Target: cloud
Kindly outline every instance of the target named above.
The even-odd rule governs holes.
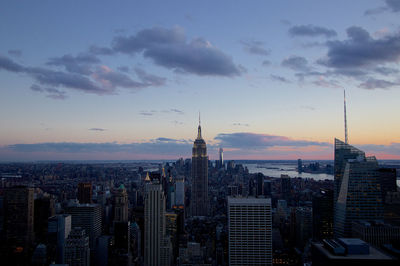
[[[297,71],[308,71],[310,70],[307,59],[303,57],[293,55],[283,60],[281,64],[283,66],[291,69]]]
[[[371,67],[375,67],[378,65],[393,62],[398,62],[400,58],[400,33],[383,37],[379,39],[373,39],[367,31],[360,27],[353,26],[347,29],[348,39],[343,41],[331,41],[327,42],[328,52],[326,58],[318,60],[318,62],[323,65],[334,68],[348,68]]]
[[[185,34],[182,28],[176,27],[169,29],[158,27],[141,30],[135,35],[125,37],[121,36],[114,38],[112,46],[113,50],[121,53],[130,54],[143,53],[144,57],[151,58],[155,64],[174,70],[180,73],[189,73],[202,76],[206,75],[217,76],[236,76],[241,74],[240,69],[235,65],[230,57],[218,49],[211,45],[211,43],[202,38],[197,38],[187,42]]]
[[[396,13],[400,11],[400,1],[396,0],[385,0],[385,6],[381,6],[376,8],[366,10],[364,14],[367,15],[376,15],[382,13],[386,11],[390,11],[394,13]]]
[[[29,88],[33,91],[43,93],[47,93],[46,97],[53,99],[59,100],[63,100],[67,98],[66,92],[53,88],[43,88],[36,84],[34,84]]]
[[[127,66],[121,66],[116,68],[118,69],[118,70],[122,72],[128,73],[129,71],[129,67]]]
[[[101,131],[105,131],[108,129],[100,128],[90,128],[87,130],[94,131],[98,131],[103,132]]]
[[[271,61],[267,60],[264,60],[262,63],[263,66],[270,66],[271,65]]]
[[[300,108],[312,111],[315,111],[316,109],[316,108],[312,106],[311,106],[304,105],[300,106]]]
[[[376,67],[374,70],[376,73],[386,76],[394,74],[396,74],[400,73],[400,71],[398,69],[386,67]]]
[[[158,113],[163,113],[170,114],[170,113],[182,115],[184,114],[184,111],[174,108],[170,108],[172,109],[162,110],[158,110],[142,111],[138,114],[145,116],[152,116]]]
[[[145,142],[136,142],[125,144],[121,144],[116,142],[96,143],[59,142],[24,144],[14,144],[3,147],[2,149],[10,152],[25,153],[40,153],[55,154],[59,156],[63,154],[70,154],[71,158],[74,158],[75,154],[87,154],[95,156],[99,153],[106,157],[107,155],[114,156],[111,154],[118,153],[128,156],[133,155],[146,156],[150,155],[154,156],[161,155],[171,155],[175,157],[186,155],[190,155],[192,146],[193,144],[186,140],[178,140],[167,138],[161,138],[163,137]]]
[[[400,1],[396,0],[387,0],[385,1],[388,8],[393,12],[399,12],[400,10]]]
[[[313,81],[312,84],[313,84],[319,87],[332,88],[341,88],[343,87],[339,85],[337,81],[333,80],[328,80],[323,77],[325,76],[320,76],[318,79]]]
[[[359,148],[366,151],[368,153],[382,153],[400,156],[400,143],[398,143],[394,142],[387,145],[367,144],[362,145],[358,145]]]
[[[251,54],[258,55],[266,56],[270,54],[270,52],[269,50],[264,48],[264,43],[259,41],[251,40],[253,41],[241,41],[241,43],[244,47],[244,50],[249,53]]]
[[[294,140],[284,136],[279,136],[264,134],[251,133],[245,132],[239,133],[224,133],[218,134],[215,138],[215,140],[219,141],[221,146],[230,148],[249,149],[268,149],[272,147],[279,146],[291,146],[295,147],[316,146],[331,146],[331,144],[324,142],[320,142],[301,140]]]
[[[81,91],[88,93],[92,93],[100,95],[115,94],[117,87],[135,89],[139,89],[154,86],[160,86],[164,84],[167,79],[155,75],[151,75],[140,69],[136,69],[135,71],[140,81],[135,81],[129,76],[123,73],[115,71],[103,65],[97,67],[90,76],[82,75],[82,73],[75,73],[76,69],[69,72],[57,71],[51,69],[38,67],[27,67],[19,64],[4,56],[0,56],[0,70],[6,70],[11,72],[28,74],[38,83],[44,86],[59,87]],[[67,57],[54,59],[51,64],[61,65],[67,68],[76,65],[77,61],[94,62],[98,62],[93,58],[85,58],[71,57]],[[70,65],[65,63],[67,62],[74,62]],[[56,98],[60,96],[49,96],[52,98]]]
[[[248,127],[251,126],[247,123],[232,123],[233,126],[241,126]]]
[[[107,47],[101,47],[94,45],[93,45],[89,47],[89,53],[90,53],[94,55],[114,55],[115,53],[116,52],[112,49]]]
[[[73,73],[76,73],[84,75],[88,75],[92,74],[92,65],[100,63],[100,59],[93,55],[89,54],[85,54],[81,53],[76,56],[70,55],[68,54],[61,57],[56,57],[50,58],[48,62],[45,64],[52,66],[60,66],[64,67],[66,71]]]
[[[155,113],[155,111],[141,111],[139,114],[143,116],[153,116]]]
[[[270,77],[271,80],[276,81],[282,82],[285,83],[290,83],[292,82],[284,77],[276,75],[271,74]]]
[[[23,72],[26,70],[25,67],[15,62],[7,57],[0,55],[0,70],[4,70],[12,72]]]
[[[337,36],[337,35],[336,31],[322,27],[312,25],[308,24],[310,25],[303,25],[295,26],[291,27],[288,31],[289,33],[292,37],[299,36],[313,37],[322,36],[329,38]]]
[[[20,57],[22,55],[22,51],[18,49],[10,49],[12,50],[8,50],[8,54],[13,56]]]
[[[170,110],[170,111],[178,114],[182,114],[183,116],[184,112],[178,109],[173,109],[175,108],[171,109]]]
[[[368,80],[360,84],[358,87],[365,89],[371,90],[376,89],[386,89],[397,86],[400,86],[400,83],[398,82],[393,82],[380,79],[370,78]]]

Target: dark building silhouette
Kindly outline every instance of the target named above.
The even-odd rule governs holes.
[[[199,123],[198,130],[198,134],[193,146],[192,153],[192,187],[191,208],[191,212],[192,216],[208,216],[208,210],[209,212],[208,203],[208,160],[206,144],[201,134],[201,127]]]
[[[34,193],[33,188],[23,187],[18,187],[8,188],[4,190],[5,223],[4,223],[6,240],[10,248],[11,247],[21,247],[25,249],[33,242],[34,238]]]
[[[385,200],[387,192],[396,192],[397,190],[397,186],[396,182],[397,178],[396,174],[396,168],[381,168],[379,169],[380,183],[382,196],[383,200]]]
[[[78,199],[79,203],[84,204],[91,204],[92,202],[92,183],[90,182],[87,182],[83,183],[79,183],[78,186]]]
[[[260,196],[262,196],[264,193],[264,175],[262,173],[258,173],[257,176],[257,187],[256,194],[257,192],[257,197]]]
[[[333,238],[333,210],[334,212],[333,203],[333,190],[322,190],[313,196],[312,205],[313,229],[313,240],[321,240],[327,238]]]
[[[289,176],[287,175],[281,175],[281,193],[286,200],[288,200],[290,198],[291,188],[291,181]]]
[[[48,218],[54,215],[55,215],[55,204],[54,199],[53,199],[49,197],[43,197],[34,200],[34,224],[35,238],[36,242],[40,243],[44,243],[45,239],[46,240],[48,228]]]

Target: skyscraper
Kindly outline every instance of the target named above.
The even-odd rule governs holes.
[[[34,234],[34,193],[33,188],[18,186],[19,187],[8,188],[4,190],[5,223],[4,226],[6,239],[10,247],[23,247],[25,249],[33,242]]]
[[[191,212],[192,216],[208,216],[208,160],[206,144],[201,134],[201,127],[199,123],[198,130],[198,134],[193,146],[192,153],[192,189]]]
[[[229,240],[229,265],[272,265],[272,233],[271,198],[236,198],[228,197],[228,218]]]
[[[56,262],[60,264],[64,263],[65,247],[65,242],[68,236],[71,231],[71,215],[65,214],[61,214],[48,218],[48,234],[50,251],[50,255]]]
[[[334,203],[335,201],[336,203],[339,192],[344,172],[344,169],[348,160],[351,159],[355,159],[359,156],[364,156],[365,158],[365,153],[362,151],[354,147],[335,138],[335,144],[334,150],[335,148],[334,157]]]
[[[334,209],[333,204],[333,190],[322,190],[313,196],[312,203],[313,232],[313,239],[320,240],[333,237],[333,213]]]
[[[334,217],[334,233],[335,237],[351,237],[352,227],[352,222],[363,220],[372,220],[383,219],[383,202],[382,198],[380,177],[378,163],[375,157],[366,157],[363,152],[347,144],[335,139],[335,187],[337,195]]]
[[[84,229],[79,227],[75,227],[70,233],[66,241],[65,248],[65,263],[72,266],[90,266],[90,257],[89,238],[86,234]]]
[[[218,165],[219,163],[219,168],[224,168],[223,152],[223,148],[221,147],[220,146],[219,153],[219,161]]]
[[[76,227],[80,227],[85,229],[86,233],[89,237],[90,245],[91,252],[95,250],[97,238],[101,235],[102,219],[102,213],[101,206],[97,204],[76,204],[78,205],[68,207],[65,212],[72,215],[72,228]]]
[[[128,196],[125,187],[121,183],[121,186],[115,191],[114,198],[114,222],[128,222]]]
[[[83,183],[79,183],[78,186],[78,199],[79,203],[84,204],[91,204],[92,202],[92,186],[91,182],[87,182]]]
[[[146,183],[145,199],[144,220],[145,231],[144,229],[145,237],[144,241],[145,246],[144,263],[146,266],[159,265],[165,265],[169,264],[165,260],[166,254],[165,246],[166,240],[165,242],[166,227],[165,214],[166,202],[164,193],[162,189],[162,185],[155,179],[155,183]]]

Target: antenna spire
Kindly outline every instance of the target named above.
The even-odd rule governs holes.
[[[199,119],[198,134],[197,139],[202,139],[201,132],[201,123],[200,114],[200,110],[199,113]]]
[[[345,89],[344,91],[344,117],[345,133],[345,143],[348,144],[348,136],[347,121],[346,106],[346,102]]]

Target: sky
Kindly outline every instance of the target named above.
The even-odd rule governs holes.
[[[202,131],[210,159],[217,159],[219,146],[224,148],[224,159],[333,159],[333,138],[344,139],[343,93],[346,89],[349,143],[380,159],[400,159],[400,0],[304,1],[277,0],[227,1],[102,1],[98,0],[88,1],[4,1],[0,5],[0,161],[53,160],[92,160],[167,159],[188,158],[196,135],[200,111]]]

